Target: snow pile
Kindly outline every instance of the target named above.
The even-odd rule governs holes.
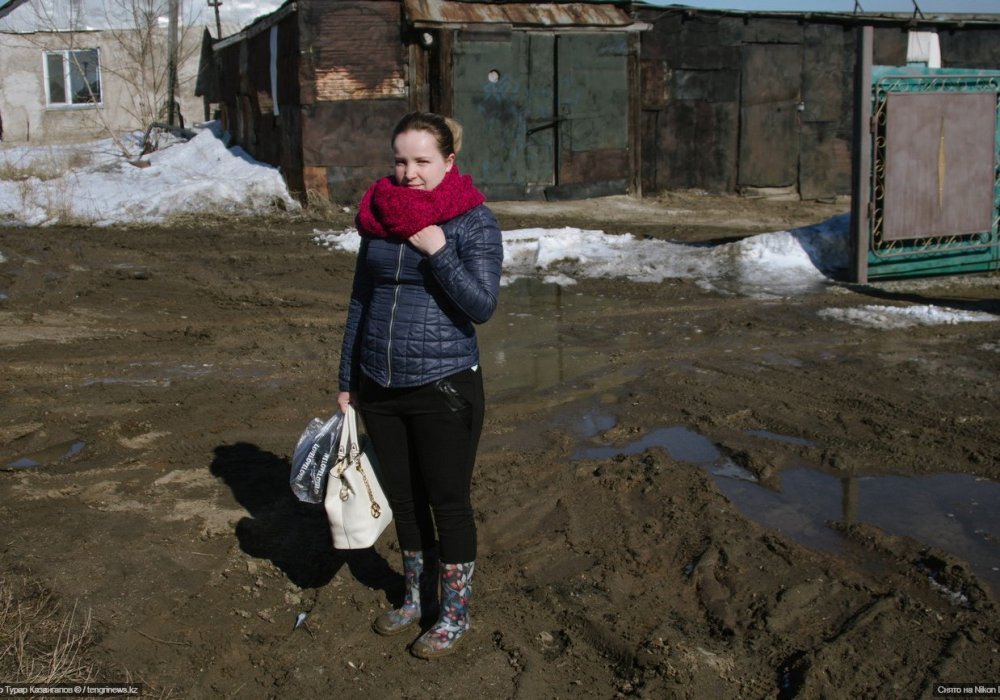
[[[986,322],[999,320],[995,315],[983,312],[960,311],[932,305],[897,306],[870,305],[854,308],[836,308],[824,309],[818,312],[819,316],[860,326],[881,329],[897,329],[918,326],[951,325],[967,322]]]
[[[567,286],[582,278],[623,278],[637,282],[657,282],[667,279],[692,279],[705,289],[765,297],[800,293],[814,289],[825,283],[827,274],[846,267],[848,253],[847,234],[849,217],[845,214],[813,226],[752,236],[733,243],[712,246],[685,244],[567,227],[558,229],[533,228],[504,231],[504,284],[520,278],[541,276],[547,281]],[[354,252],[358,249],[359,237],[354,229],[338,233],[318,233],[314,240],[325,247]]]
[[[843,273],[849,261],[849,214],[840,215],[818,224],[797,229],[756,235],[723,245],[685,244],[567,227],[556,229],[535,228],[504,231],[503,284],[522,278],[539,277],[548,282],[567,287],[584,278],[624,278],[634,282],[657,282],[667,279],[690,279],[706,290],[765,298],[785,297],[821,290],[831,277]],[[927,305],[906,307],[878,306],[824,309],[818,313],[825,318],[880,329],[999,320],[995,315],[979,312],[965,312]],[[315,232],[314,241],[327,248],[357,253],[361,240],[355,228],[339,232]]]
[[[241,215],[265,214],[278,206],[288,209],[298,209],[277,169],[255,161],[240,148],[227,149],[213,124],[188,141],[164,139],[167,145],[143,158],[151,166],[142,168],[131,165],[109,140],[76,146],[7,148],[0,150],[0,167],[25,173],[24,177],[0,180],[0,224],[11,225],[44,226],[62,222],[99,225],[162,223],[174,215],[203,213]],[[72,164],[75,160],[83,162],[79,167],[68,169],[62,163]],[[52,176],[53,169],[63,174]]]

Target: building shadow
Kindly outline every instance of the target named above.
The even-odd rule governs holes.
[[[302,503],[292,494],[288,482],[290,467],[289,461],[248,442],[216,446],[210,471],[230,488],[237,502],[249,513],[235,525],[235,534],[243,551],[252,557],[270,560],[299,588],[316,588],[326,586],[344,565],[358,581],[370,588],[382,590],[388,598],[395,598],[402,585],[402,578],[374,548],[358,550],[334,550],[325,512],[322,506]]]
[[[789,230],[789,233],[809,258],[812,265],[825,276],[833,280],[847,281],[849,265],[846,241],[850,234],[850,213],[842,213],[829,218],[823,221]]]

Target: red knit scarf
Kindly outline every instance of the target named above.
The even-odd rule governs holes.
[[[441,182],[432,191],[397,185],[393,177],[380,178],[370,187],[362,198],[356,218],[356,223],[361,235],[373,238],[385,238],[391,236],[408,238],[429,225],[443,223],[480,205],[485,201],[485,196],[475,188],[471,176],[460,174],[454,165]]]

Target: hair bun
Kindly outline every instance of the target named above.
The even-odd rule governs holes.
[[[460,123],[451,117],[445,116],[444,120],[452,134],[453,138],[454,152],[456,155],[460,152],[462,145],[462,140],[463,128]]]

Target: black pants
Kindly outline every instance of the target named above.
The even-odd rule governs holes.
[[[359,409],[379,462],[381,482],[393,511],[400,548],[407,550],[428,550],[439,544],[441,562],[460,563],[474,561],[476,557],[476,531],[470,497],[472,474],[484,418],[484,397],[481,371],[477,368],[463,371],[427,385],[407,388],[383,388],[363,375],[359,389]]]

